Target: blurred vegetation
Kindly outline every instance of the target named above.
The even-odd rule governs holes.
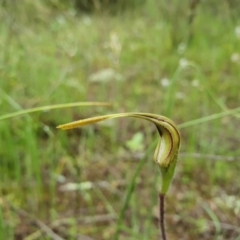
[[[2,0],[0,11],[0,116],[20,110],[40,106],[73,102],[101,101],[113,103],[112,107],[80,107],[39,112],[0,121],[0,239],[58,239],[108,239],[112,239],[125,194],[140,159],[146,161],[145,168],[138,177],[136,187],[122,227],[121,239],[157,239],[159,232],[157,228],[157,194],[160,182],[159,172],[152,160],[153,151],[142,157],[157,136],[153,125],[132,119],[122,119],[104,124],[67,132],[55,130],[57,125],[82,118],[100,114],[136,111],[166,115],[179,124],[216,113],[239,107],[240,45],[240,7],[236,0],[204,1],[190,0],[181,1],[147,0],[140,3],[128,1],[118,1],[110,6],[104,1],[89,1],[91,6],[84,5],[84,1],[36,0],[6,1]],[[239,130],[239,113],[181,129],[183,140],[175,179],[167,199],[167,222],[169,239],[240,239],[239,171],[240,167]]]

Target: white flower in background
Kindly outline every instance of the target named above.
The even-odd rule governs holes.
[[[118,36],[116,32],[111,32],[110,36],[110,40],[109,45],[111,49],[116,56],[119,56],[122,49],[122,46]]]
[[[72,9],[74,8],[71,9],[67,12],[72,16],[76,16],[77,14],[77,13],[76,9]]]
[[[84,16],[82,19],[83,24],[88,26],[92,24],[92,19],[88,16]]]
[[[187,67],[189,65],[189,61],[186,59],[185,58],[181,58],[179,62],[179,66],[183,68]]]
[[[186,49],[186,44],[183,42],[178,45],[178,50],[177,50],[179,54],[185,53],[184,52]]]
[[[88,80],[91,82],[103,82],[118,81],[123,81],[124,79],[122,75],[114,70],[115,69],[107,68],[106,69],[102,69],[90,75]]]
[[[192,83],[191,83],[193,87],[197,87],[201,84],[200,83],[198,79],[196,79],[192,80]]]
[[[165,78],[161,79],[161,85],[164,87],[168,87],[170,84],[170,82],[168,78]]]
[[[164,26],[164,24],[160,22],[159,22],[157,23],[156,23],[154,27],[155,27],[156,30],[162,30]]]
[[[236,37],[240,39],[240,26],[237,26],[235,29],[235,33]]]
[[[214,202],[216,202],[216,204],[220,206],[225,208],[232,209],[236,215],[239,215],[240,213],[240,201],[238,197],[231,195],[224,194],[220,197],[218,197],[214,199]]]
[[[56,21],[57,21],[59,25],[65,25],[66,24],[66,20],[64,16],[61,15],[57,17]]]
[[[176,98],[179,99],[184,99],[185,98],[185,94],[182,92],[177,92],[176,94]]]
[[[239,62],[240,60],[240,54],[237,53],[233,53],[231,56],[231,61],[234,62]]]

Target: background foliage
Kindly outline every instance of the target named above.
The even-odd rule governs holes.
[[[6,120],[0,122],[0,239],[70,239],[112,239],[126,190],[136,167],[144,152],[157,136],[153,125],[132,119],[122,119],[104,124],[67,132],[58,131],[55,127],[60,124],[86,117],[114,112],[140,111],[166,115],[179,124],[216,113],[239,107],[240,43],[240,9],[236,1],[166,1],[162,0],[130,1],[90,1],[90,5],[84,5],[84,1],[36,0],[16,1],[1,1],[0,16],[0,115],[37,106],[83,101],[107,101],[113,104],[111,108],[101,107],[84,107],[40,112]],[[239,114],[236,114],[181,129],[183,140],[176,176],[167,199],[167,224],[170,239],[240,239],[239,162]],[[152,160],[153,152],[147,155],[145,168],[138,177],[137,184],[122,228],[121,239],[157,239],[157,192],[160,184],[159,172]]]

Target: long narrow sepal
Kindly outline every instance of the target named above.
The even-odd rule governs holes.
[[[101,116],[89,118],[69,123],[61,125],[56,128],[59,128],[65,130],[81,127],[103,121],[109,119],[113,118],[126,117],[132,117],[144,119],[149,121],[155,124],[160,135],[160,139],[154,154],[154,158],[155,162],[159,165],[162,176],[162,182],[161,193],[165,195],[168,190],[173,177],[176,164],[177,160],[178,151],[180,146],[180,134],[176,126],[173,121],[166,117],[160,115],[145,113],[132,112],[130,113],[124,113],[112,114]]]

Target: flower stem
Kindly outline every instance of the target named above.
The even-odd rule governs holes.
[[[159,225],[162,238],[162,240],[167,240],[165,229],[165,225],[164,212],[164,206],[165,194],[159,193]]]

